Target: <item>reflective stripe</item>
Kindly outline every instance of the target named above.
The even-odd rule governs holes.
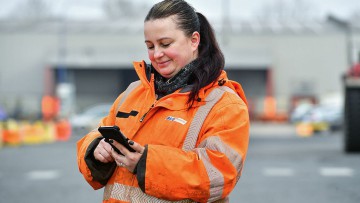
[[[111,195],[111,190],[112,192],[113,185],[107,184],[104,189],[103,200],[109,200]]]
[[[229,199],[227,196],[226,198],[219,200],[218,200],[212,203],[229,203]]]
[[[142,192],[140,188],[121,184],[117,183],[113,184],[109,184],[105,186],[103,200],[115,199],[117,200],[134,203],[145,203],[143,202],[150,203],[195,203],[195,202],[191,200],[171,201],[164,200],[156,198],[157,197],[150,196]],[[213,202],[216,203],[227,203],[229,202],[228,197],[224,199]]]
[[[145,203],[143,202],[150,203],[169,203],[173,202],[178,203],[193,203],[195,202],[191,200],[173,201],[169,201],[156,198],[157,197],[150,196],[142,192],[140,188],[121,184],[117,183],[116,183],[112,185],[109,184],[105,186],[103,200],[115,199],[117,200],[134,203]]]
[[[204,148],[216,151],[218,151],[224,154],[229,160],[237,171],[237,181],[239,180],[243,166],[243,160],[241,154],[240,154],[235,150],[230,147],[223,142],[220,137],[216,136],[212,136],[210,137],[209,137],[200,143],[199,148]]]
[[[200,159],[203,163],[206,169],[210,182],[210,196],[208,200],[208,202],[212,202],[214,201],[218,198],[222,196],[224,183],[224,178],[222,174],[211,162],[210,158],[209,158],[205,148],[196,148],[195,151],[198,155]]]
[[[118,112],[120,107],[123,103],[127,97],[129,93],[133,91],[141,82],[139,79],[138,81],[132,82],[127,88],[124,92],[122,97],[118,104],[116,109],[118,110],[115,112]]]
[[[185,151],[189,151],[195,148],[195,145],[201,128],[208,114],[212,108],[220,99],[224,93],[225,91],[230,92],[237,95],[231,88],[225,86],[221,86],[214,89],[212,91],[207,97],[205,100],[206,101],[205,105],[200,106],[193,119],[191,123],[186,137],[184,142],[183,149]]]
[[[206,148],[219,151],[223,153],[228,157],[230,161],[234,161],[234,166],[238,171],[237,181],[241,171],[242,165],[241,156],[240,156],[230,148],[225,146],[220,140],[220,145],[218,146],[219,143],[213,143],[218,140],[207,139],[200,144],[198,148],[194,149],[198,138],[198,136],[204,122],[213,106],[219,101],[225,92],[229,92],[234,94],[238,96],[235,91],[230,88],[226,86],[222,86],[214,89],[210,93],[205,100],[206,104],[200,107],[196,113],[191,123],[186,137],[184,142],[183,149],[185,151],[189,151],[195,149],[195,151],[199,156],[200,160],[204,163],[210,182],[210,196],[208,201],[211,202],[222,196],[224,184],[224,179],[223,175],[211,162],[206,151]],[[218,200],[221,201],[227,202],[228,198],[223,199],[225,200]]]

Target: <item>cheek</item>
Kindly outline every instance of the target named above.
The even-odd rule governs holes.
[[[175,49],[167,49],[164,53],[167,57],[175,61],[177,61],[182,57],[178,57],[180,56],[179,52]]]
[[[173,53],[169,53],[170,59],[171,57],[173,61],[174,61],[176,65],[182,67],[188,63],[189,61],[188,57],[186,53],[176,52],[171,52]]]
[[[153,51],[148,51],[148,58],[152,61],[154,61],[154,55]]]

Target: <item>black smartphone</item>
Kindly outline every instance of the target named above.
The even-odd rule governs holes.
[[[98,129],[98,130],[105,139],[105,141],[109,143],[117,153],[123,155],[118,149],[109,142],[110,139],[112,139],[123,145],[125,147],[129,150],[129,151],[134,152],[136,151],[128,144],[128,140],[129,140],[120,130],[118,126],[100,126]]]

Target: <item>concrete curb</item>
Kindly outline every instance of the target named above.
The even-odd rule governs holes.
[[[255,122],[251,122],[250,127],[250,136],[253,137],[292,137],[296,136],[296,129],[294,125],[287,123],[269,123]]]

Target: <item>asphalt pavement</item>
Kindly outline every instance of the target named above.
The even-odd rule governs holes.
[[[297,135],[294,125],[288,124],[260,123],[253,123],[251,130],[251,137],[248,154],[242,176],[234,191],[230,195],[232,202],[263,203],[263,202],[280,203],[346,203],[351,203],[360,202],[360,153],[356,154],[348,154],[344,152],[343,142],[344,136],[342,131],[316,133],[309,137],[302,137]]]
[[[230,196],[230,202],[235,203],[241,202],[250,203],[268,202],[273,203],[339,203],[351,203],[360,202],[360,154],[346,154],[343,150],[343,132],[326,132],[304,138],[296,135],[294,126],[286,124],[274,124],[252,123],[249,150],[242,176]],[[0,149],[0,203],[43,203],[56,202],[97,203],[102,201],[102,190],[94,191],[84,180],[78,170],[76,162],[76,141],[81,137],[73,136],[70,141],[47,144],[12,147],[4,147]]]

